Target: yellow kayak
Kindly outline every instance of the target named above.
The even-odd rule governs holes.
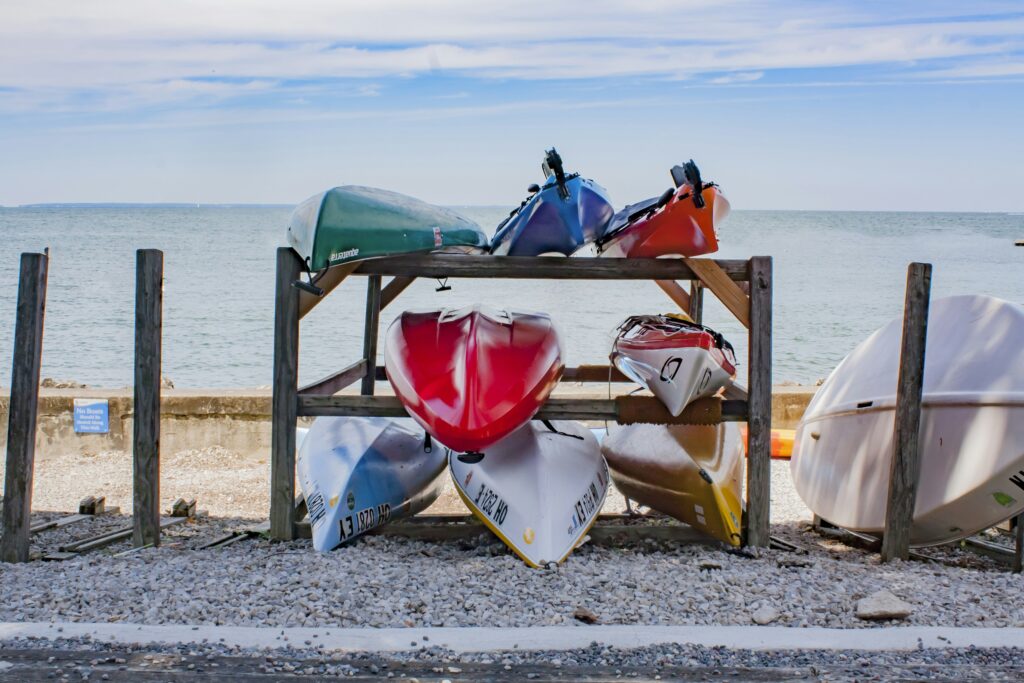
[[[742,493],[745,448],[737,424],[723,423],[718,425],[666,425],[636,424],[610,430],[601,445],[616,487],[627,497],[677,519],[732,546],[741,545]]]

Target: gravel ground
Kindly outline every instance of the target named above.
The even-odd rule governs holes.
[[[991,562],[955,548],[927,551],[942,562],[878,563],[877,556],[823,538],[806,529],[811,516],[789,484],[788,462],[773,462],[773,533],[805,551],[730,552],[723,547],[646,540],[615,548],[586,544],[558,568],[531,571],[489,534],[465,541],[427,542],[378,535],[326,555],[313,552],[308,541],[275,544],[258,538],[211,551],[195,549],[224,533],[266,518],[267,465],[215,448],[166,456],[162,484],[164,508],[178,497],[195,497],[210,515],[166,531],[162,547],[131,552],[128,541],[66,561],[0,566],[0,621],[121,621],[145,623],[196,623],[281,626],[522,626],[574,623],[573,612],[581,606],[595,613],[602,623],[686,624],[749,624],[760,607],[777,613],[771,624],[795,626],[862,627],[873,625],[855,617],[855,601],[885,588],[914,607],[904,623],[924,625],[1024,626],[1024,604],[1019,600],[1021,579]],[[121,452],[41,460],[36,479],[35,509],[74,510],[79,499],[90,494],[106,494],[109,504],[130,509],[130,458]],[[107,515],[33,536],[33,552],[57,550],[64,543],[130,524],[126,515]],[[447,495],[435,509],[464,512],[461,503]],[[622,497],[614,496],[606,509],[621,510]],[[35,522],[53,517],[50,513],[33,516]]]
[[[246,457],[217,446],[162,455],[161,468],[161,507],[168,510],[177,498],[198,499],[200,509],[206,510],[211,517],[239,518],[256,521],[265,519],[269,508],[269,465],[267,459]],[[76,511],[79,501],[89,495],[106,497],[107,506],[118,506],[125,512],[130,511],[132,502],[132,454],[122,451],[104,451],[93,454],[70,453],[55,455],[42,448],[36,459],[33,494],[33,509],[41,515],[47,511]],[[790,484],[788,461],[772,461],[772,521],[779,522],[810,520],[811,514]],[[451,512],[468,513],[452,486],[448,487],[428,513]],[[612,486],[604,510],[617,512],[624,509],[624,498]],[[0,457],[0,478],[4,471],[4,459]]]
[[[621,680],[782,681],[972,680],[1017,681],[1024,677],[1024,649],[923,649],[911,652],[845,651],[794,651],[772,652],[668,644],[638,649],[620,649],[598,646],[566,651],[497,652],[458,654],[434,647],[424,647],[416,652],[383,656],[373,653],[338,654],[317,652],[317,647],[275,649],[271,652],[210,644],[174,646],[120,647],[80,639],[51,641],[29,640],[0,641],[0,680],[23,680],[28,673],[41,678],[121,680],[194,680],[205,675],[215,678],[227,671],[241,680],[284,675],[290,677],[419,680]]]

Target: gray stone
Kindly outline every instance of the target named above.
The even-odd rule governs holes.
[[[887,590],[881,590],[867,597],[858,600],[856,604],[856,617],[865,620],[877,620],[904,619],[913,613],[914,609],[912,605],[902,600]]]
[[[751,618],[753,622],[759,625],[765,625],[773,622],[779,618],[780,614],[778,610],[769,605],[764,605],[759,608],[752,614]]]

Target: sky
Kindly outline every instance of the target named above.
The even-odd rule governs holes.
[[[669,167],[691,157],[740,209],[1024,211],[1024,2],[925,2],[688,0],[464,2],[460,0],[174,0],[0,0],[0,205],[56,202],[296,203],[333,185],[360,184],[384,187],[446,205],[513,205],[538,180],[544,148],[557,146],[567,167],[603,184],[617,206],[659,194],[669,185]]]

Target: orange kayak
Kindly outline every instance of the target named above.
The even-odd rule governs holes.
[[[771,429],[771,458],[776,459],[789,459],[792,453],[795,434],[795,430],[781,429]],[[748,432],[747,425],[743,423],[740,427],[740,431],[744,442],[745,452],[749,453]]]
[[[671,169],[675,188],[658,197],[627,206],[613,217],[604,234],[597,241],[600,256],[633,258],[675,256],[691,257],[715,252],[718,248],[717,226],[729,213],[730,204],[715,183],[704,183],[695,164],[691,161]]]

